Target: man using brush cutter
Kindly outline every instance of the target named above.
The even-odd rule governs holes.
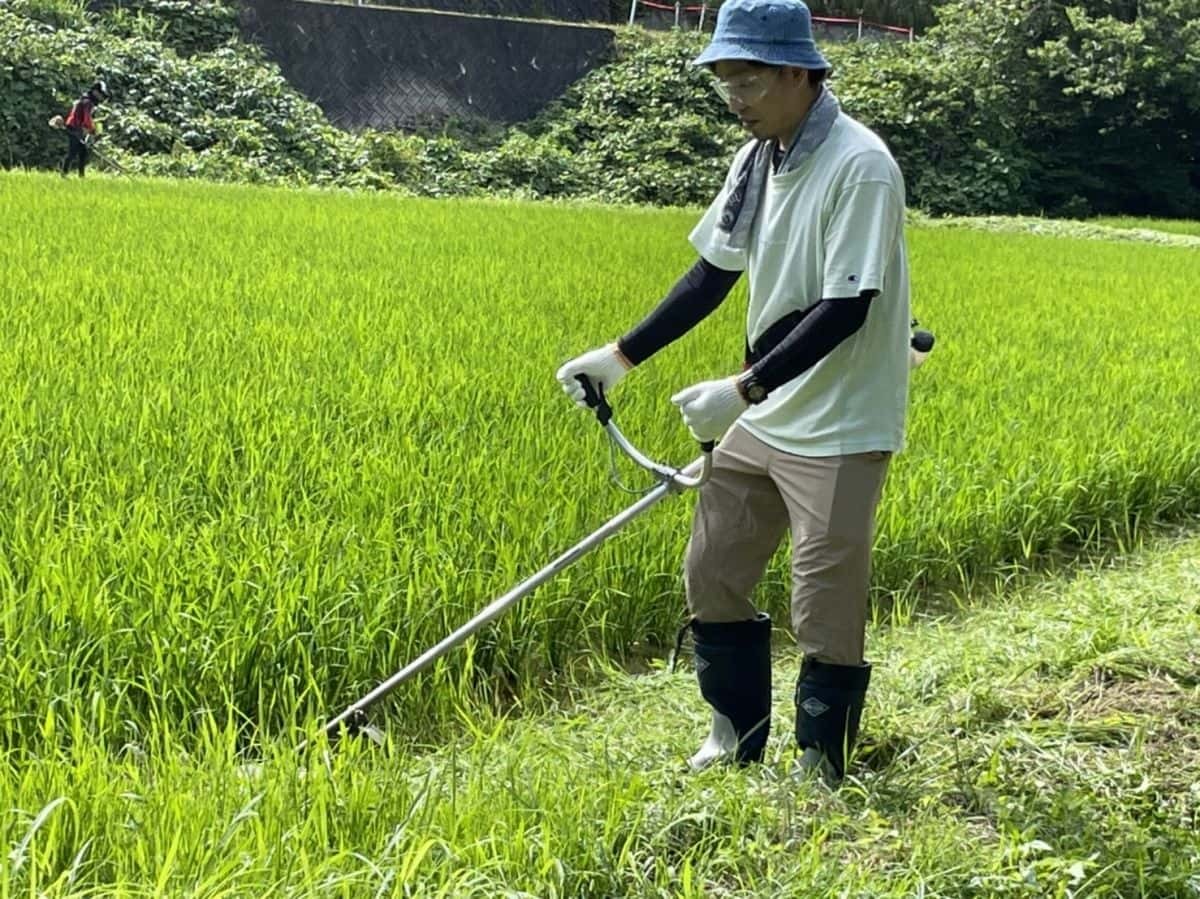
[[[67,153],[61,165],[61,173],[65,178],[73,167],[77,167],[79,175],[83,177],[91,155],[91,147],[96,131],[93,116],[94,109],[110,97],[105,81],[98,80],[74,103],[65,119],[55,116],[51,121],[51,126],[64,128],[68,136],[68,148]]]
[[[785,533],[791,533],[791,628],[804,656],[795,690],[795,733],[801,769],[838,784],[856,738],[871,672],[863,653],[874,516],[891,456],[903,446],[910,360],[909,288],[904,233],[905,188],[901,173],[882,139],[842,111],[824,79],[830,66],[813,42],[809,9],[799,0],[728,0],[720,9],[712,41],[693,64],[708,67],[714,88],[753,138],[736,154],[722,189],[689,238],[701,257],[649,316],[625,335],[562,366],[556,375],[571,398],[585,406],[581,377],[609,392],[628,371],[692,329],[722,302],[744,270],[750,277],[743,372],[697,383],[671,397],[695,439],[719,440],[710,480],[701,487],[683,569],[700,692],[713,711],[711,733],[688,763],[696,771],[722,760],[745,764],[763,760],[771,717],[771,620],[751,603],[751,594]]]

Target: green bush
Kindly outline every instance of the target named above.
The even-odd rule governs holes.
[[[581,172],[576,168],[574,155],[553,141],[516,131],[500,146],[493,151],[478,155],[477,169],[482,184],[497,192],[527,191],[531,196],[556,196],[579,194]]]
[[[147,10],[163,5],[156,1],[135,12],[130,4],[97,18],[75,21],[79,27],[61,28],[7,9],[0,9],[0,88],[7,102],[0,106],[0,164],[44,167],[58,163],[66,146],[61,134],[48,128],[47,118],[63,112],[97,76],[106,79],[114,97],[96,114],[107,141],[131,170],[192,174],[224,180],[285,180],[292,183],[385,187],[389,180],[365,170],[366,156],[361,140],[330,125],[318,107],[297,93],[255,47],[230,41],[187,58],[155,38],[158,15]],[[185,166],[171,152],[179,147],[208,155]],[[215,4],[202,4],[210,12],[181,14],[218,17],[229,12]],[[168,158],[138,163],[139,155],[167,154]],[[125,33],[107,30],[114,17]],[[168,15],[168,34],[175,20]]]
[[[149,37],[160,41],[183,56],[207,53],[239,37],[236,5],[212,0],[116,0],[107,15],[106,25],[113,33],[135,37]]]
[[[6,4],[7,10],[36,22],[58,29],[78,29],[86,26],[87,20],[86,0],[9,0]]]
[[[425,140],[421,138],[407,135],[373,131],[366,131],[362,136],[368,164],[372,169],[385,174],[397,182],[410,182],[418,179],[422,170]]]
[[[234,9],[222,3],[175,0],[122,0],[96,16],[72,0],[13,0],[0,10],[0,165],[49,166],[61,158],[63,138],[46,127],[98,75],[107,78],[115,96],[100,113],[110,146],[127,158],[166,155],[144,168],[209,177],[397,188],[430,196],[496,194],[671,205],[708,203],[745,135],[690,61],[709,38],[689,31],[654,36],[637,28],[619,33],[617,60],[590,72],[532,121],[505,130],[477,122],[449,123],[434,135],[349,134],[332,127],[318,108],[292,88],[258,48],[238,41]],[[915,42],[837,43],[824,48],[835,68],[831,82],[846,110],[886,139],[905,172],[910,205],[935,214],[1128,214],[1200,217],[1200,0],[1058,0],[1032,5],[1023,0],[952,0],[937,8],[937,23]]]
[[[61,133],[50,130],[46,121],[55,114],[66,114],[72,101],[94,80],[95,72],[82,61],[89,58],[91,47],[76,31],[59,29],[56,25],[0,8],[0,95],[5,99],[0,105],[0,164],[11,166],[22,165],[45,166],[58,162],[66,147]],[[32,4],[47,9],[49,4]]]
[[[1030,162],[1018,134],[997,113],[994,92],[969,72],[971,62],[943,56],[932,42],[905,43],[865,43],[829,48],[836,69],[832,83],[845,109],[880,134],[896,156],[905,175],[910,203],[932,213],[988,214],[1032,211],[1032,202],[1024,190]]]
[[[926,109],[948,95],[957,99],[954,108],[962,135],[981,141],[996,160],[986,170],[1007,169],[1008,199],[991,211],[1034,211],[1057,215],[1117,212],[1194,216],[1200,213],[1200,172],[1196,136],[1200,129],[1200,0],[1084,0],[1030,4],[1022,0],[956,0],[939,8],[939,23],[914,45],[926,70],[916,92]],[[950,156],[951,165],[965,170],[957,182],[966,183],[970,170],[961,151]],[[927,174],[928,163],[900,151],[908,169]],[[951,211],[967,213],[981,211],[969,204]]]
[[[725,175],[732,154],[745,138],[709,86],[706,74],[688,65],[706,39],[682,31],[658,40],[636,32],[624,36],[618,63],[591,71],[522,131],[535,139],[545,157],[571,160],[570,176],[559,179],[559,188],[551,193],[527,178],[521,185],[539,195],[584,196],[608,201],[673,205],[707,203]]]

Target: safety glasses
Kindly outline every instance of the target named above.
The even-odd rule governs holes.
[[[780,70],[774,67],[760,71],[739,75],[730,79],[722,79],[712,75],[712,84],[715,91],[726,104],[736,103],[742,106],[749,106],[761,101],[771,87]]]

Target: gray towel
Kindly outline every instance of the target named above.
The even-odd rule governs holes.
[[[718,225],[718,230],[730,235],[726,243],[733,249],[747,249],[749,237],[758,209],[762,193],[778,143],[775,139],[760,141],[749,153],[738,174],[736,183],[725,204]],[[801,126],[800,132],[785,155],[777,170],[780,175],[797,168],[824,142],[840,113],[840,104],[830,89],[823,88]]]

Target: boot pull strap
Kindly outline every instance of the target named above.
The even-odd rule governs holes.
[[[674,674],[677,661],[682,648],[682,644],[686,633],[695,619],[695,616],[689,616],[682,625],[677,632],[673,651],[671,655],[668,672]]]

